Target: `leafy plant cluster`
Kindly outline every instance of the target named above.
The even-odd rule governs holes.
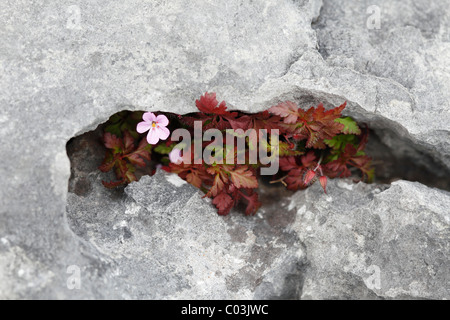
[[[363,132],[352,118],[342,116],[346,103],[327,111],[322,104],[305,110],[299,107],[296,103],[289,101],[279,103],[262,112],[251,114],[239,111],[229,111],[224,101],[219,103],[215,93],[206,93],[195,102],[199,112],[183,115],[169,113],[158,113],[166,116],[170,120],[168,127],[171,132],[178,128],[186,128],[194,138],[194,122],[200,120],[203,132],[212,128],[222,131],[224,143],[227,129],[240,129],[244,132],[250,129],[266,129],[269,133],[278,128],[280,140],[278,146],[280,171],[272,177],[272,183],[282,183],[289,190],[305,189],[318,180],[326,193],[327,178],[348,177],[358,171],[361,178],[369,182],[373,179],[374,171],[371,167],[371,159],[363,152],[368,138],[368,131]],[[136,168],[161,166],[166,171],[178,174],[180,177],[203,191],[206,197],[211,198],[220,215],[227,215],[238,203],[243,202],[246,207],[245,213],[252,216],[261,205],[257,192],[260,169],[268,165],[260,159],[255,163],[249,161],[249,151],[255,147],[247,137],[245,150],[226,145],[220,150],[215,149],[215,157],[223,157],[222,163],[215,162],[208,164],[204,161],[200,164],[194,164],[194,139],[182,159],[191,158],[191,163],[169,161],[169,155],[178,141],[172,141],[171,137],[154,145],[149,145],[144,134],[137,134],[136,127],[142,116],[143,112],[124,112],[111,117],[104,130],[103,140],[107,150],[104,161],[99,168],[102,172],[114,171],[118,180],[102,183],[109,189],[138,180],[135,174]],[[272,143],[268,136],[257,135],[257,143],[269,149]],[[237,164],[237,157],[244,152],[245,163]],[[202,143],[202,150],[209,148],[214,141]]]

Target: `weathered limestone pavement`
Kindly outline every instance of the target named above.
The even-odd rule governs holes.
[[[206,91],[213,91],[233,107],[250,111],[259,111],[280,100],[293,99],[307,106],[323,101],[327,107],[348,101],[347,113],[373,127],[387,145],[400,149],[395,137],[450,169],[450,94],[447,88],[450,78],[450,14],[447,1],[405,1],[400,4],[387,1],[280,1],[249,2],[243,1],[130,1],[119,3],[100,0],[50,3],[1,2],[0,6],[2,46],[0,50],[0,141],[2,185],[0,189],[0,298],[276,298],[449,298],[450,193],[403,180],[389,185],[352,185],[349,181],[331,182],[328,196],[313,188],[281,201],[279,216],[264,209],[260,215],[250,219],[238,214],[220,218],[198,192],[175,177],[160,173],[127,186],[124,194],[107,192],[100,184],[100,175],[85,167],[87,189],[79,194],[66,192],[71,168],[65,149],[68,139],[95,128],[112,114],[124,109],[186,113],[194,110],[194,99]],[[372,4],[380,9],[380,29],[368,27],[367,19],[377,18]],[[175,200],[164,196],[169,192],[176,192]]]

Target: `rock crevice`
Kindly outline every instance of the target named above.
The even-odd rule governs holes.
[[[66,190],[70,167],[64,153],[67,140],[92,128],[126,106],[147,111],[165,110],[181,114],[195,111],[194,100],[206,91],[213,91],[233,107],[255,113],[280,100],[293,99],[306,104],[324,102],[329,106],[349,101],[347,112],[373,129],[380,143],[413,159],[429,171],[441,171],[444,179],[450,167],[450,93],[447,88],[450,78],[450,21],[447,1],[379,1],[381,29],[369,29],[367,24],[369,1],[287,1],[244,2],[240,0],[172,2],[131,0],[126,2],[61,0],[56,3],[0,3],[3,45],[0,55],[2,110],[0,114],[0,175],[5,183],[0,188],[0,298],[17,298],[199,298],[364,298],[448,298],[449,235],[448,193],[411,182],[397,181],[386,191],[377,193],[381,185],[350,184],[336,181],[331,184],[329,197],[312,188],[278,202],[279,215],[268,209],[252,220],[237,214],[222,219],[194,191],[184,190],[179,194],[192,194],[182,209],[163,214],[164,209],[144,203],[147,192],[160,192],[155,187],[173,191],[165,176],[147,178],[129,186],[126,193],[105,191],[100,183],[101,177],[88,167],[98,163],[86,161],[85,176],[72,180],[73,193]],[[82,277],[79,288],[75,277]]]

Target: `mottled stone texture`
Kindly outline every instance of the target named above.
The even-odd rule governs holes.
[[[430,189],[418,183],[400,181],[392,183],[390,187],[384,186],[371,186],[360,183],[355,185],[346,181],[335,181],[330,187],[328,197],[320,194],[320,186],[315,186],[302,193],[297,193],[291,198],[297,209],[296,220],[291,227],[306,247],[308,264],[304,275],[305,279],[301,297],[306,299],[379,298],[416,298],[437,299],[450,297],[449,269],[450,265],[450,217],[449,212],[450,194],[436,189]]]
[[[305,107],[323,101],[327,107],[348,101],[346,113],[369,124],[392,151],[410,154],[419,163],[425,154],[434,161],[429,170],[450,168],[450,96],[448,86],[450,79],[450,15],[447,1],[288,1],[137,1],[42,1],[1,1],[0,6],[0,73],[0,157],[0,298],[377,298],[449,298],[449,194],[414,183],[400,181],[388,186],[351,185],[347,182],[331,183],[329,197],[314,189],[268,204],[258,217],[247,218],[238,213],[225,218],[217,216],[213,208],[198,192],[174,177],[161,174],[127,186],[125,192],[104,190],[95,168],[102,151],[94,147],[88,155],[80,151],[69,194],[70,164],[65,147],[70,138],[90,130],[119,110],[161,110],[182,113],[194,111],[194,100],[204,91],[214,91],[233,108],[258,112],[279,100],[292,99]],[[367,29],[368,7],[375,4],[380,10],[380,29]],[[66,283],[73,274],[69,266],[80,267],[81,288],[70,290]]]

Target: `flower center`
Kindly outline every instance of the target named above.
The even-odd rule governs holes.
[[[152,121],[152,127],[155,128],[156,126],[156,122],[154,121]]]

